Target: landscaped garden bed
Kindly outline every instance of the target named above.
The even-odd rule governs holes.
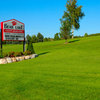
[[[14,62],[18,62],[24,60],[30,59],[34,58],[38,56],[37,54],[33,54],[29,51],[24,51],[26,52],[14,52],[4,53],[2,57],[1,59],[0,57],[0,64],[5,64]]]

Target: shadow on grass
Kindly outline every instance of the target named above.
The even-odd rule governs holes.
[[[79,40],[72,40],[67,43],[71,43],[79,41],[81,40]]]
[[[38,55],[38,56],[47,54],[48,53],[50,52],[44,52],[39,54]]]

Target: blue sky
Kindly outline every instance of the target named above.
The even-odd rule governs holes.
[[[46,37],[53,37],[55,33],[59,32],[60,30],[60,23],[59,19],[61,18],[63,14],[66,9],[65,7],[67,0],[1,0],[0,3],[0,22],[11,19],[16,19],[24,23],[25,23],[26,29],[25,27],[26,34],[31,34],[29,35],[38,34],[36,33],[40,32]],[[80,28],[78,31],[75,31],[75,35],[83,35],[87,32],[89,34],[96,33],[100,33],[100,0],[78,0],[78,4],[83,6],[83,10],[85,14],[85,16],[80,22],[81,27]]]

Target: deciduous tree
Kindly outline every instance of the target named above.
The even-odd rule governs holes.
[[[54,40],[60,40],[59,32],[58,34],[57,32],[54,36]]]
[[[82,6],[78,6],[77,1],[78,0],[67,0],[67,2],[66,6],[67,10],[65,11],[63,16],[62,19],[65,20],[69,20],[71,27],[72,37],[73,39],[74,34],[74,30],[78,30],[80,27],[80,19],[82,19],[84,15],[84,13],[82,11]]]
[[[69,20],[68,19],[66,20],[61,20],[61,28],[60,29],[61,33],[60,34],[62,38],[66,40],[66,44],[67,43],[67,39],[70,38],[71,32],[70,33],[71,27]]]

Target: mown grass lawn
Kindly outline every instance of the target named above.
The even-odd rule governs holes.
[[[100,100],[100,36],[95,36],[97,37],[92,37],[77,39],[74,43],[71,39],[72,42],[66,45],[64,40],[58,41],[40,43],[33,44],[36,52],[40,56],[35,59],[27,60],[20,62],[3,65],[0,65],[0,100]],[[22,49],[22,45],[5,45],[4,48],[4,52],[13,51],[21,51]]]

